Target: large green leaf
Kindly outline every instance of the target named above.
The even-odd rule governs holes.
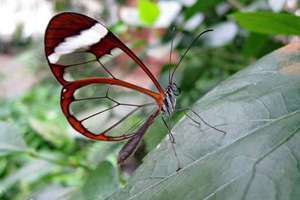
[[[275,35],[273,34],[294,35],[300,35],[300,17],[294,15],[283,13],[260,12],[251,12],[247,13],[236,13],[232,15],[242,27],[250,31],[256,32],[259,33],[270,34]]]
[[[226,136],[204,125],[200,128],[194,125],[186,118],[179,122],[174,129],[177,152],[183,167],[180,171],[176,173],[176,163],[171,149],[170,142],[166,140],[146,158],[144,162],[132,177],[124,189],[113,194],[109,199],[114,200],[136,199],[140,200],[151,199],[156,200],[209,199],[232,200],[239,199],[256,200],[260,199],[277,200],[300,199],[299,189],[300,185],[300,70],[300,44],[291,44],[268,55],[242,71],[236,74],[221,84],[196,103],[194,110],[210,123],[227,132]]]

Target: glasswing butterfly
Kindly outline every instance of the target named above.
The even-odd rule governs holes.
[[[166,89],[163,88],[149,69],[124,43],[101,23],[91,18],[81,14],[70,12],[66,12],[55,15],[50,21],[47,27],[44,38],[45,52],[46,57],[51,70],[58,82],[62,85],[61,96],[61,108],[70,125],[81,134],[91,139],[106,141],[117,141],[128,140],[121,150],[118,157],[118,162],[121,163],[129,157],[136,149],[143,136],[156,117],[162,113],[163,119],[171,117],[175,110],[176,102],[176,97],[180,91],[173,79],[174,73],[191,46],[187,49],[179,61],[172,73],[169,74],[169,84]],[[127,81],[120,72],[124,71],[126,64],[112,68],[106,68],[107,65],[115,65],[109,61],[105,61],[105,58],[116,53],[117,55],[124,54],[128,56],[127,60],[133,61],[142,75],[148,79],[149,87],[139,86],[138,77]],[[206,30],[198,35],[194,40],[195,41],[204,33],[212,30]]]

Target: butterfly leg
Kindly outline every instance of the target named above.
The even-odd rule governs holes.
[[[169,138],[171,143],[175,144],[175,139],[173,135],[169,125],[165,119],[166,118],[162,117],[162,120],[164,124],[168,130],[168,132]]]
[[[182,108],[184,109],[179,109],[175,111],[183,111],[187,117],[188,118],[193,122],[200,126],[201,126],[201,123],[193,118],[191,116],[188,112],[191,112],[200,119],[200,121],[209,127],[219,132],[220,132],[225,135],[226,133],[226,132],[220,129],[216,128],[216,127],[211,125],[207,122],[197,113],[190,108]]]
[[[168,130],[168,134],[170,142],[171,142],[171,146],[174,153],[174,155],[176,159],[177,163],[177,167],[176,171],[178,171],[182,168],[181,165],[180,161],[177,154],[175,146],[175,139],[171,131],[170,127],[166,121],[164,117],[162,117],[162,120]]]

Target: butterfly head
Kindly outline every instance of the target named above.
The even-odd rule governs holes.
[[[179,88],[175,82],[171,82],[173,83],[170,83],[167,89],[168,92],[168,90],[174,94],[174,96],[179,96],[181,92],[180,86]]]

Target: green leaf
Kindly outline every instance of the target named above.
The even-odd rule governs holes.
[[[122,143],[110,143],[100,142],[96,142],[89,146],[87,152],[87,164],[91,166],[97,166],[97,165],[105,160],[107,160],[109,156],[115,156],[120,149],[121,149]],[[98,153],[101,152],[101,154]]]
[[[14,152],[22,151],[26,150],[27,147],[24,141],[21,133],[20,130],[10,124],[4,122],[0,122],[0,155],[3,155]]]
[[[261,199],[273,200],[278,199],[286,200],[293,199],[299,199],[300,177],[299,169],[300,157],[300,44],[296,43],[282,48],[264,57],[255,63],[222,83],[197,102],[193,109],[209,123],[214,126],[227,132],[226,135],[204,125],[200,127],[195,125],[187,117],[179,122],[173,130],[176,143],[176,150],[182,166],[180,171],[176,172],[177,165],[170,143],[167,139],[157,148],[147,156],[144,162],[130,179],[126,187],[109,198],[110,200],[125,199],[149,199],[153,200],[168,199],[176,200],[189,199],[223,200],[242,199],[252,200]],[[193,119],[200,120],[193,114]]]
[[[54,165],[48,162],[47,161],[34,159],[35,160],[31,160],[17,170],[12,173],[8,175],[0,181],[0,195],[3,191],[4,192],[15,184],[18,183],[22,183],[23,185],[27,185],[38,180],[42,177],[54,171],[55,167]]]
[[[71,186],[68,187],[57,184],[50,184],[40,189],[32,194],[26,199],[39,200],[48,199],[55,200],[59,200],[66,199],[70,198],[70,195],[73,194],[74,190],[74,185],[73,187]]]
[[[271,42],[268,35],[255,33],[251,33],[247,38],[243,46],[242,54],[248,57],[252,56],[253,57],[257,56],[260,52],[264,50],[269,44],[267,44]],[[266,42],[267,40],[268,42],[268,43]]]
[[[260,12],[252,12],[250,13],[236,13],[232,15],[241,26],[246,29],[250,31],[259,33],[275,35],[277,34],[290,35],[300,35],[300,17],[294,15],[283,13]]]
[[[117,188],[118,190],[118,182],[117,171],[115,167],[109,162],[108,161],[104,161],[93,171],[91,172],[87,178],[87,180],[83,186],[75,194],[71,199],[74,200],[74,199],[79,200],[101,200],[112,194]]]
[[[62,146],[66,141],[70,140],[70,139],[66,132],[61,130],[61,128],[56,125],[52,122],[52,123],[48,120],[47,122],[40,120],[36,118],[30,118],[29,121],[30,126],[35,130],[37,134],[39,134],[42,138],[58,147]]]
[[[157,4],[149,0],[139,0],[138,3],[138,8],[139,16],[142,22],[147,25],[151,25],[156,21],[159,16],[160,12],[159,8]]]
[[[146,147],[147,152],[148,152],[155,148],[161,141],[165,136],[167,132],[167,130],[161,119],[158,119],[151,125],[148,132],[152,134],[145,134],[144,139],[144,140]]]

